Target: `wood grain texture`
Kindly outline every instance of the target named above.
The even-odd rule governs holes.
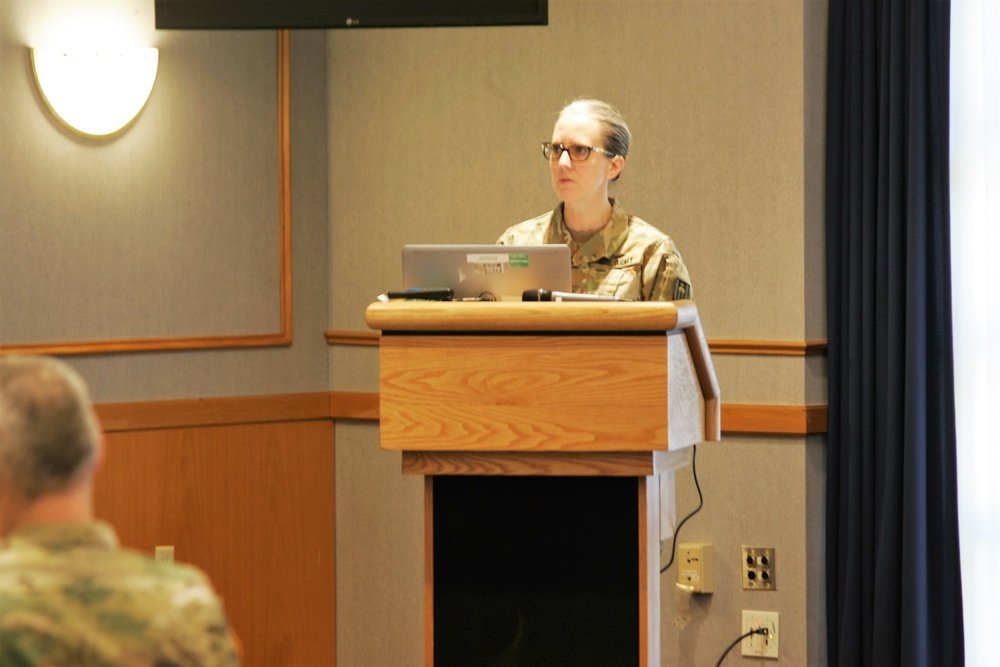
[[[805,435],[826,433],[827,419],[827,405],[809,405],[803,406],[787,405],[722,405],[722,427],[724,432],[735,434]]]
[[[328,345],[360,346],[369,347],[377,347],[380,342],[380,332],[362,331],[329,330],[324,333],[324,337]]]
[[[157,545],[174,545],[176,561],[194,564],[207,572],[224,601],[231,624],[243,643],[246,665],[286,666],[335,664],[334,466],[333,425],[329,420],[164,429],[109,433],[105,460],[95,482],[95,514],[117,527],[123,545],[151,554]]]
[[[108,432],[202,426],[309,420],[329,418],[331,414],[331,394],[327,392],[311,393],[154,401],[97,405],[96,409],[103,429]],[[337,402],[339,406],[353,405],[348,396]],[[358,414],[371,413],[362,406],[351,409]],[[375,413],[377,417],[377,399]]]
[[[558,331],[569,332],[589,331],[598,332],[664,332],[689,325],[698,315],[693,302],[549,302],[541,303],[519,302],[443,302],[391,301],[373,303],[366,309],[366,322],[373,329],[385,331],[460,332]]]
[[[814,356],[826,354],[827,345],[826,341],[764,341],[742,340],[714,340],[709,342],[709,346],[713,354],[745,355],[758,356]]]
[[[382,448],[415,451],[643,451],[667,449],[666,343],[661,336],[386,336],[381,347],[380,432]]]
[[[383,331],[380,346],[381,443],[384,448],[404,450],[485,451],[649,451],[719,438],[718,384],[693,302],[562,302],[541,304],[517,302],[427,302],[398,300],[371,304],[365,313],[369,326]],[[684,333],[673,342],[674,354],[668,354],[670,335]],[[695,348],[689,353],[680,348],[685,345]]]
[[[656,452],[618,452],[600,453],[578,452],[457,452],[407,451],[402,454],[402,470],[404,474],[437,475],[479,475],[552,476],[647,476],[657,473]]]
[[[706,340],[707,348],[713,354],[756,356],[820,356],[826,353],[827,345],[826,341],[777,341],[755,340]],[[331,345],[356,346],[379,346],[381,334],[376,331],[352,331],[333,330],[325,332],[327,343]]]
[[[359,420],[379,420],[380,402],[378,393],[356,392],[332,392],[329,396],[329,416],[334,419]]]
[[[323,418],[379,421],[380,401],[378,392],[321,392],[317,393],[139,402],[97,405],[97,411],[104,429],[111,432],[157,428],[172,428],[200,425],[245,423]],[[722,433],[766,435],[808,435],[826,433],[827,406],[821,405],[722,404]]]

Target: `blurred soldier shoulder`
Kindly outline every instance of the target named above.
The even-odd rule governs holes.
[[[103,438],[84,381],[67,364],[49,357],[0,356],[0,667],[41,666],[101,667],[122,665],[215,667],[240,664],[239,646],[228,625],[222,604],[205,575],[193,566],[159,562],[147,555],[121,548],[113,527],[94,519],[92,508],[93,473],[103,453]]]

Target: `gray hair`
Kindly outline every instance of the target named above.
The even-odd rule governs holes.
[[[568,112],[579,113],[589,116],[599,123],[605,144],[603,148],[623,157],[627,156],[631,140],[631,133],[620,112],[610,104],[599,100],[586,98],[578,98],[562,109],[560,116]]]
[[[85,382],[68,364],[48,356],[0,356],[0,483],[14,496],[25,502],[31,502],[47,494],[64,490],[92,470],[96,459],[101,432]]]

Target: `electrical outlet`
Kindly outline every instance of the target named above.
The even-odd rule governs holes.
[[[776,572],[775,551],[773,547],[744,546],[742,547],[743,561],[743,590],[776,590]]]
[[[768,634],[755,634],[743,639],[741,645],[741,652],[743,656],[771,658],[778,659],[779,635],[779,614],[775,612],[770,612],[743,610],[742,614],[743,626],[743,634],[761,628],[766,628]]]
[[[155,560],[161,562],[174,563],[174,546],[155,546],[154,556]]]

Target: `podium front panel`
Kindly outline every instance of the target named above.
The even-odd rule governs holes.
[[[556,451],[573,452],[660,451],[668,449],[668,336],[660,335],[383,335],[380,347],[380,440],[382,448],[407,451]]]
[[[692,302],[560,303],[418,303],[404,301],[372,304],[365,315],[370,327],[380,330],[380,447],[401,452],[405,473],[427,475],[425,489],[425,661],[428,666],[637,664],[646,667],[660,663],[660,596],[659,549],[664,508],[672,509],[673,489],[662,476],[689,461],[690,445],[719,438],[719,389],[695,306]]]

